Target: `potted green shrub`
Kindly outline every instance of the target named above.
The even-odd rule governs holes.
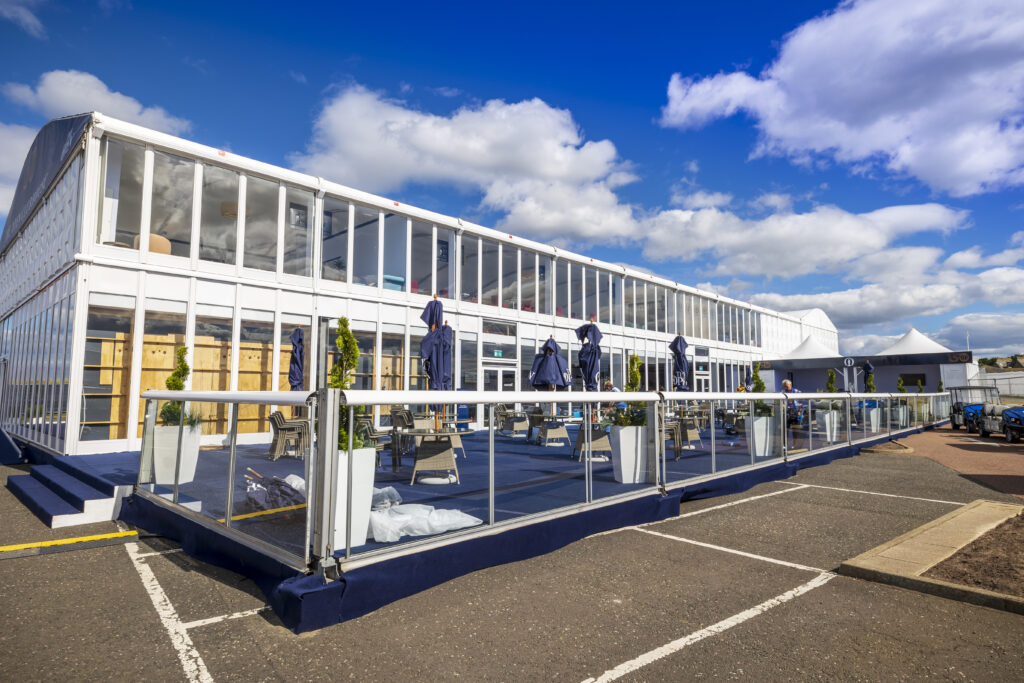
[[[834,399],[828,399],[817,403],[817,418],[824,428],[827,442],[832,443],[838,440],[839,427],[841,420],[841,414],[842,402]],[[835,382],[836,374],[835,369],[827,369],[826,393],[835,394],[838,390]]]
[[[752,402],[751,414],[746,421],[746,436],[749,449],[754,457],[765,457],[769,456],[772,437],[776,432],[774,424],[776,418],[773,401],[756,400]],[[753,367],[751,393],[766,393],[766,386],[759,373],[760,363],[756,361]]]
[[[649,481],[654,473],[648,462],[646,431],[647,413],[645,404],[641,402],[627,402],[625,408],[617,409],[611,417],[609,440],[612,452],[613,471],[616,481],[622,483],[644,483]],[[630,356],[627,372],[626,392],[636,392],[640,390],[642,360],[635,354]]]
[[[365,544],[369,527],[376,459],[376,450],[372,447],[364,447],[363,439],[357,431],[352,434],[353,446],[352,522],[351,527],[352,534],[349,545],[353,547]],[[340,405],[338,444],[339,454],[336,481],[336,511],[334,523],[333,548],[338,549],[346,548],[348,474],[349,466],[348,440],[350,431],[354,426],[349,424],[348,406]],[[340,316],[335,342],[338,353],[328,375],[328,386],[343,391],[350,388],[360,355],[358,344],[350,329],[348,319]],[[363,406],[358,406],[357,413],[363,413]]]
[[[878,400],[873,399],[863,401],[867,411],[869,424],[873,433],[879,432],[881,410],[880,409]],[[865,375],[865,388],[866,392],[872,394],[877,393],[876,386],[874,380],[874,373],[870,373]]]
[[[154,464],[154,484],[173,485],[175,481],[175,472],[179,448],[179,432],[181,437],[180,452],[180,465],[177,465],[178,475],[177,483],[182,484],[193,481],[199,455],[201,432],[201,418],[199,414],[183,410],[182,402],[170,401],[164,403],[159,412],[159,423],[154,429],[153,442]],[[185,389],[185,382],[191,371],[186,359],[187,349],[179,346],[176,350],[176,363],[174,369],[165,381],[165,387],[172,391],[181,391]]]
[[[899,398],[895,407],[895,417],[899,428],[907,427],[909,423],[909,411],[906,398]],[[898,393],[903,394],[907,393],[902,376],[898,376],[896,387]]]

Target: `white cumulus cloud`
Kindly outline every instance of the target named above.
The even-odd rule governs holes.
[[[731,194],[720,192],[710,192],[703,190],[698,190],[691,193],[675,193],[672,198],[672,203],[687,209],[720,208],[727,206],[731,203],[733,198]]]
[[[22,165],[36,133],[34,129],[25,126],[0,123],[0,214],[5,216],[11,204]]]
[[[357,84],[338,91],[326,104],[316,120],[311,141],[304,152],[291,155],[290,162],[298,169],[380,194],[393,191],[409,183],[442,183],[481,193],[483,206],[506,213],[498,226],[528,234],[546,236],[557,229],[564,240],[586,241],[616,236],[631,237],[636,227],[631,207],[620,203],[613,189],[636,179],[609,140],[587,141],[569,111],[552,107],[538,98],[511,103],[499,100],[464,106],[447,115],[426,113]]]
[[[170,115],[166,110],[158,106],[144,106],[137,99],[112,90],[95,75],[75,70],[55,70],[43,74],[35,86],[10,82],[3,85],[3,93],[10,99],[50,118],[92,111],[98,111],[120,119],[173,134],[183,134],[192,127],[188,120]]]
[[[951,318],[936,335],[939,341],[949,347],[959,349],[966,347],[967,336],[969,332],[971,349],[975,352],[976,357],[1004,356],[1024,352],[1024,313],[970,313]]]
[[[802,162],[825,155],[862,172],[878,165],[895,174],[913,176],[934,189],[960,197],[1024,183],[1024,17],[1019,0],[933,0],[929,2],[893,2],[889,0],[845,0],[832,11],[807,22],[783,38],[777,59],[756,76],[740,71],[701,78],[672,75],[661,120],[663,126],[689,129],[742,112],[753,118],[761,134],[755,154],[775,154]]]

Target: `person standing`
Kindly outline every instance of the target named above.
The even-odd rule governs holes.
[[[806,422],[806,407],[804,401],[788,400],[786,406],[787,437],[788,439],[787,450],[793,452],[806,449],[805,445],[807,428]],[[782,382],[782,393],[789,394],[802,393],[794,387],[792,380],[785,378]]]

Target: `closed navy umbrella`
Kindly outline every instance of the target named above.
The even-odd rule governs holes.
[[[444,315],[443,310],[443,306],[441,302],[437,300],[435,295],[434,300],[430,301],[426,306],[420,317],[430,330],[441,327]]]
[[[542,347],[540,352],[536,356],[530,374],[530,384],[536,388],[546,389],[550,386],[565,387],[570,385],[571,377],[568,366],[565,360],[560,354],[560,348],[553,338],[549,338]]]
[[[583,376],[586,391],[599,391],[599,383],[600,361],[602,353],[599,345],[602,338],[602,335],[597,326],[592,322],[579,327],[576,331],[577,337],[582,343],[579,353],[578,363]]]
[[[303,390],[304,380],[304,334],[301,328],[296,327],[289,337],[292,347],[289,366],[288,380],[292,391],[299,391]]]
[[[674,363],[675,369],[673,375],[673,389],[677,391],[689,391],[688,377],[689,375],[689,365],[685,355],[688,345],[685,339],[681,335],[677,335],[677,337],[670,343],[669,347],[673,354]]]
[[[421,316],[422,320],[431,328],[421,341],[420,354],[423,370],[428,380],[428,390],[443,390],[451,387],[451,349],[452,345],[451,328],[446,325],[442,327],[443,319],[443,305],[435,299],[427,304]],[[443,406],[435,405],[431,407],[436,411],[440,411]]]
[[[747,392],[752,391],[753,387],[753,380],[752,369],[748,366],[746,370],[744,382],[744,387]]]

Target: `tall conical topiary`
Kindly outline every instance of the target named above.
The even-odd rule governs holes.
[[[827,374],[827,380],[825,392],[830,393],[836,393],[838,390],[835,381],[836,377],[836,373],[834,369],[828,369]]]
[[[918,379],[917,383],[918,393],[923,393],[924,391],[923,380],[919,379]]]
[[[176,360],[175,368],[165,381],[165,387],[171,391],[183,391],[185,387],[185,381],[190,373],[190,367],[186,360],[187,349],[183,347],[178,347],[175,354]],[[175,426],[180,424],[183,418],[181,401],[168,401],[162,407],[159,414],[161,422],[166,426]],[[199,414],[186,412],[184,416],[184,421],[187,426],[192,427],[198,425],[201,419]]]
[[[896,388],[899,393],[907,393],[903,380],[902,376],[899,376],[896,384]]]
[[[348,318],[339,316],[335,345],[339,352],[331,368],[328,379],[328,387],[343,390],[349,389],[353,374],[356,370],[360,354],[358,344],[350,329]],[[349,426],[347,409],[342,409],[339,418],[339,446],[345,450],[348,446],[348,436]],[[353,448],[359,448],[363,446],[361,436],[353,433]]]

